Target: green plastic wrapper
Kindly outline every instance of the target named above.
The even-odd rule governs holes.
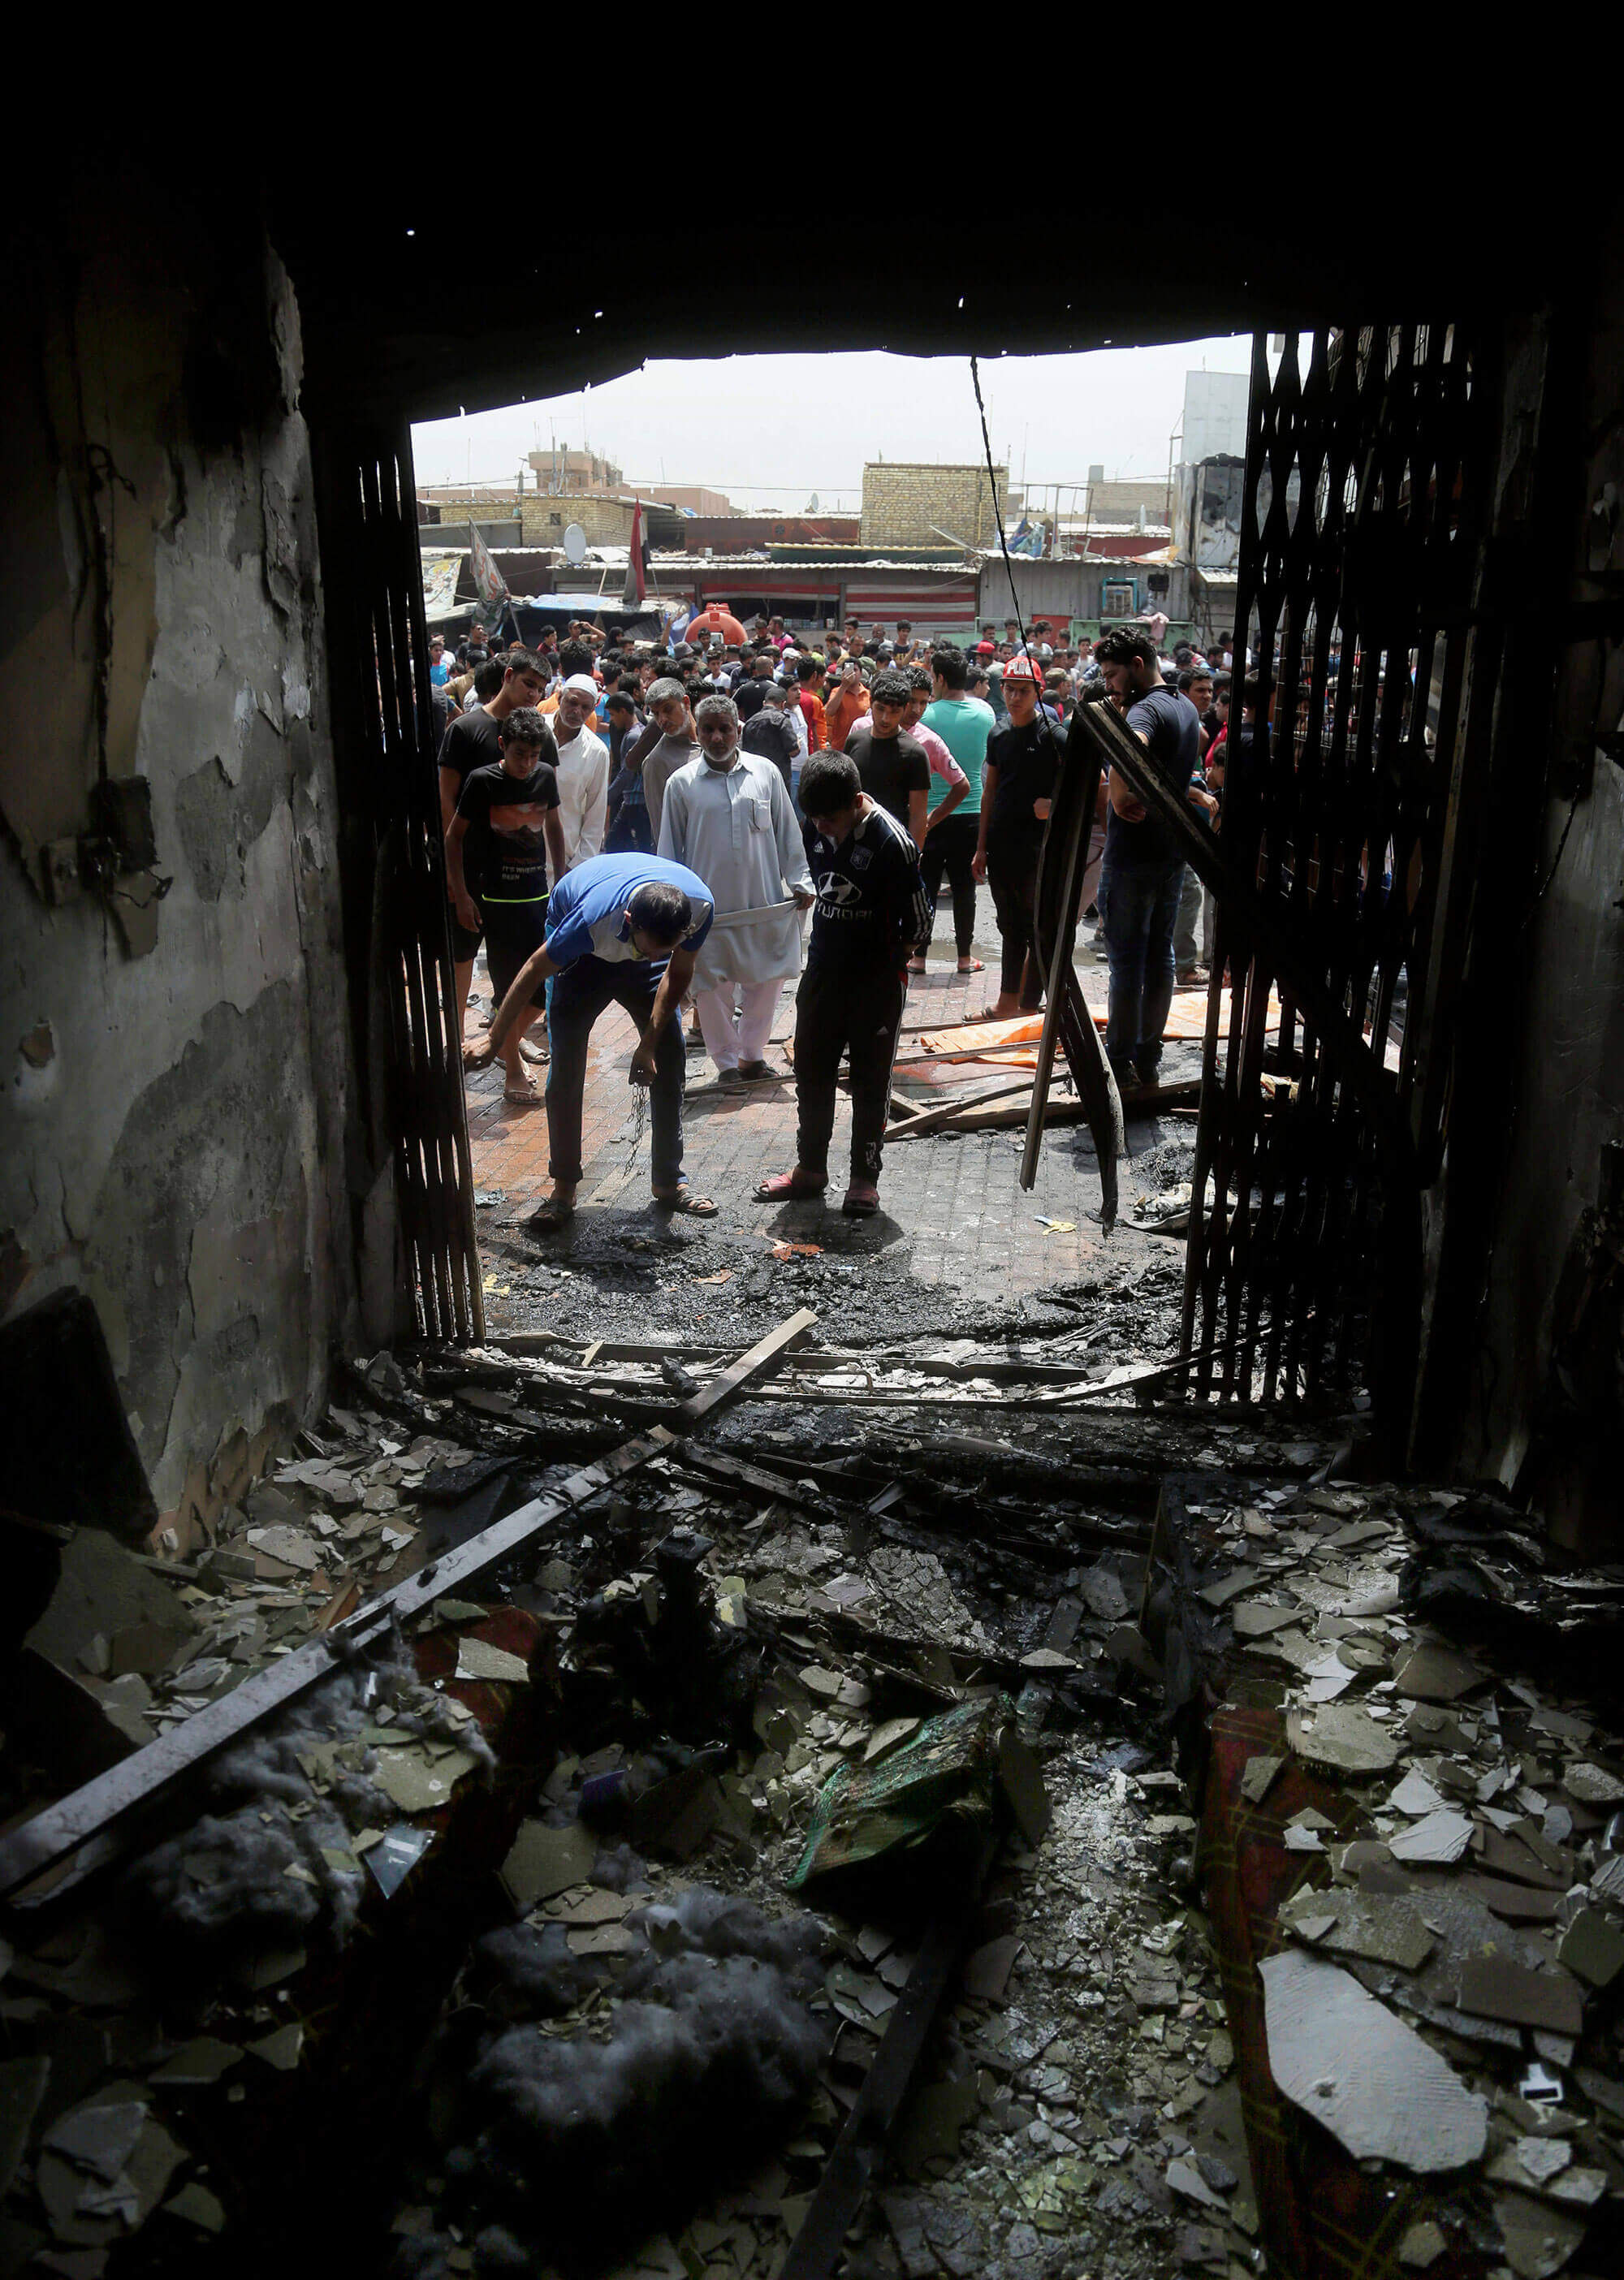
[[[863,1866],[888,1854],[912,1852],[956,1823],[965,1835],[989,1822],[1006,1775],[1004,1760],[1014,1738],[1015,1706],[1000,1693],[970,1700],[923,1723],[911,1737],[873,1763],[837,1767],[823,1787],[813,1812],[805,1853],[787,1882],[795,1890],[815,1879]]]

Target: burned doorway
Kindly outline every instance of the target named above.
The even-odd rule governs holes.
[[[343,862],[350,1007],[364,1102],[367,1160],[358,1179],[358,1245],[373,1329],[468,1344],[483,1336],[484,1315],[473,1219],[473,1184],[461,1075],[435,772],[435,740],[410,430],[403,422],[319,430],[315,451],[332,673],[334,741],[343,798]]]
[[[1402,1442],[1414,1378],[1421,1292],[1420,1193],[1436,1177],[1449,1119],[1451,1016],[1463,967],[1472,889],[1471,849],[1497,684],[1504,633],[1484,574],[1499,442],[1498,334],[1440,319],[1401,325],[1332,326],[1254,341],[1235,625],[1254,655],[1249,702],[1236,701],[1241,754],[1222,821],[1224,869],[1271,924],[1271,953],[1232,903],[1219,917],[1186,1282],[1184,1327],[1198,1394],[1265,1398],[1342,1384],[1366,1364]],[[1220,980],[1226,958],[1234,974],[1233,1016],[1220,1031]]]

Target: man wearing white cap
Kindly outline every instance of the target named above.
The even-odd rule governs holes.
[[[569,868],[599,853],[605,827],[609,770],[607,744],[589,727],[600,691],[591,674],[579,672],[567,676],[560,691],[554,727],[558,748],[556,768],[560,814]]]
[[[678,771],[665,787],[658,849],[661,857],[699,873],[710,884],[717,916],[694,967],[693,987],[702,1033],[723,1090],[735,1091],[775,1075],[765,1055],[783,982],[799,974],[801,959],[801,914],[815,899],[805,850],[781,769],[769,758],[741,750],[739,717],[732,699],[714,695],[701,699],[693,714],[702,756]],[[735,990],[743,1007],[735,1021]]]

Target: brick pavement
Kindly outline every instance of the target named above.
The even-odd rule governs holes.
[[[708,1057],[689,1053],[684,1120],[686,1173],[694,1189],[721,1205],[716,1221],[681,1223],[685,1234],[709,1236],[719,1259],[758,1238],[819,1241],[828,1251],[868,1255],[905,1244],[912,1277],[982,1299],[1039,1290],[1104,1264],[1115,1278],[1151,1255],[1162,1263],[1182,1255],[1174,1244],[1121,1222],[1107,1245],[1096,1221],[1101,1190],[1086,1126],[1057,1126],[1046,1136],[1035,1189],[1023,1192],[1017,1179],[1023,1136],[1019,1130],[941,1136],[889,1146],[881,1183],[881,1215],[856,1223],[814,1202],[769,1209],[753,1199],[758,1181],[794,1163],[795,1099],[792,1079],[742,1095],[718,1092]],[[635,1036],[627,1016],[612,1007],[594,1030],[583,1113],[583,1181],[575,1222],[554,1239],[525,1236],[523,1252],[566,1262],[576,1247],[613,1232],[667,1224],[648,1211],[648,1139],[633,1151],[634,1114],[627,1069]],[[481,1238],[495,1270],[486,1275],[492,1329],[503,1326],[504,1290],[496,1260],[548,1189],[546,1113],[504,1104],[500,1066],[469,1077],[468,1099],[476,1190],[502,1198],[480,1211]],[[997,944],[989,897],[981,890],[974,949],[987,970],[959,977],[952,942],[939,934],[926,975],[912,980],[904,1028],[941,1028],[960,1021],[996,997]],[[1189,1122],[1143,1121],[1129,1128],[1130,1156],[1169,1136],[1193,1137]],[[835,1203],[843,1184],[850,1109],[840,1095],[830,1167]],[[1104,975],[1084,934],[1077,964],[1091,1004],[1103,1004]],[[781,1001],[768,1058],[778,1062],[794,1021],[792,984]],[[1198,1074],[1198,1048],[1169,1046],[1168,1075]],[[1074,1233],[1043,1229],[1038,1215],[1075,1221]],[[1122,1182],[1125,1214],[1135,1188],[1130,1162]],[[473,985],[476,1002],[489,994],[482,967]],[[470,1036],[483,1008],[470,1009]]]

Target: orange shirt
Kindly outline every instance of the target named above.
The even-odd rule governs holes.
[[[807,723],[809,755],[823,751],[828,748],[828,736],[825,708],[821,700],[809,688],[801,689],[798,701]]]
[[[843,682],[836,689],[825,705],[826,728],[830,749],[843,751],[848,735],[856,723],[871,711],[868,690],[859,684],[850,691]]]

